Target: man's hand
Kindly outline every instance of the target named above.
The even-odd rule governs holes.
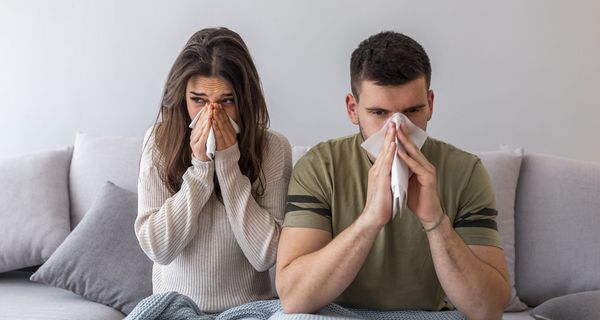
[[[407,165],[413,173],[409,179],[407,195],[407,205],[416,215],[425,229],[434,225],[444,214],[440,204],[437,188],[436,168],[428,161],[420,150],[407,136],[408,129],[403,122],[401,128],[397,133],[397,137],[402,144],[406,152],[398,150],[397,154]]]
[[[235,144],[237,140],[236,132],[231,123],[229,117],[223,109],[220,104],[216,104],[211,106],[213,109],[214,115],[213,126],[215,135],[216,145],[216,150],[219,151],[225,150]]]
[[[195,127],[192,130],[190,138],[190,145],[194,158],[195,158],[201,161],[206,162],[211,160],[206,154],[206,145],[211,126],[213,114],[210,104],[200,110],[200,117],[197,122]]]
[[[391,169],[397,147],[395,141],[396,131],[395,126],[390,125],[386,133],[385,141],[375,162],[369,172],[367,198],[363,214],[367,221],[378,226],[383,226],[392,218],[392,201],[391,178]]]

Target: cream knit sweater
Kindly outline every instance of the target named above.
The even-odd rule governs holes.
[[[292,168],[290,144],[285,137],[271,130],[267,130],[263,162],[265,189],[264,196],[256,200],[251,194],[251,184],[248,178],[241,174],[238,164],[240,153],[237,144],[216,153],[214,161],[204,162],[195,159],[184,174],[181,189],[172,195],[160,179],[153,162],[151,149],[154,142],[149,130],[145,138],[145,146],[141,161],[138,185],[138,216],[135,223],[135,231],[141,248],[154,263],[152,280],[154,293],[176,291],[192,298],[203,312],[219,312],[251,301],[272,298],[272,293],[268,270],[275,263],[277,247],[284,213],[288,184]],[[214,191],[213,175],[218,179],[222,193],[223,202],[218,201]]]

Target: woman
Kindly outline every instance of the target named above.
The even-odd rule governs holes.
[[[153,293],[176,291],[191,298],[204,313],[215,313],[252,301],[272,298],[272,293],[268,270],[274,264],[291,170],[291,147],[283,136],[268,129],[269,118],[258,74],[245,44],[238,34],[225,28],[202,29],[193,35],[175,61],[167,80],[157,122],[146,135],[138,185],[138,215],[135,225],[135,232],[143,250],[153,262]],[[211,129],[217,146],[212,160],[210,149]],[[194,121],[193,129],[188,128]]]

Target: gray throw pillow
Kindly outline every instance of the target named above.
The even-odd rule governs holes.
[[[127,314],[144,298],[152,294],[151,276],[152,270],[152,263],[140,248],[134,232],[134,222],[137,215],[137,194],[119,187],[107,181],[83,219],[45,264],[40,267],[38,271],[31,276],[31,280],[69,290],[90,300],[110,306]]]
[[[142,138],[133,138],[113,136],[97,136],[78,132],[76,136],[69,176],[71,194],[70,192],[71,229],[75,228],[88,210],[100,190],[106,181],[111,181],[123,188],[130,191],[137,191],[137,181],[139,173],[139,165],[142,149]]]
[[[498,215],[496,219],[503,249],[506,260],[511,282],[511,299],[505,311],[522,311],[528,308],[519,298],[515,285],[515,210],[516,191],[523,154],[523,149],[513,149],[506,147],[502,147],[500,151],[486,152],[481,152],[477,153],[489,173],[496,196],[496,207],[498,211]]]
[[[572,319],[583,320],[595,320],[600,319],[600,291],[587,291],[558,297],[548,300],[535,308],[530,313],[535,319],[546,320],[568,320]]]
[[[68,177],[72,148],[69,147],[61,150],[49,151],[0,158],[0,272],[4,272],[39,265],[46,261],[67,236],[70,232],[69,215],[69,194]]]

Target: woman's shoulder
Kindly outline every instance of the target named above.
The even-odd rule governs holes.
[[[291,146],[288,139],[282,134],[272,129],[269,128],[265,130],[266,146],[266,150],[273,148],[275,148],[280,150],[284,150],[288,149],[291,150]]]
[[[156,129],[158,128],[159,124],[153,124],[147,129],[144,135],[143,144],[145,145],[149,143],[154,141],[154,136],[156,133]]]
[[[270,129],[265,129],[265,138],[266,142],[264,147],[265,163],[269,165],[275,165],[276,162],[278,165],[287,165],[288,162],[291,163],[292,155],[291,146],[287,138],[282,134],[274,130]]]
[[[142,146],[142,155],[140,163],[140,166],[145,167],[154,167],[156,162],[155,141],[154,136],[155,138],[156,130],[159,124],[154,124],[147,129],[144,135]]]

